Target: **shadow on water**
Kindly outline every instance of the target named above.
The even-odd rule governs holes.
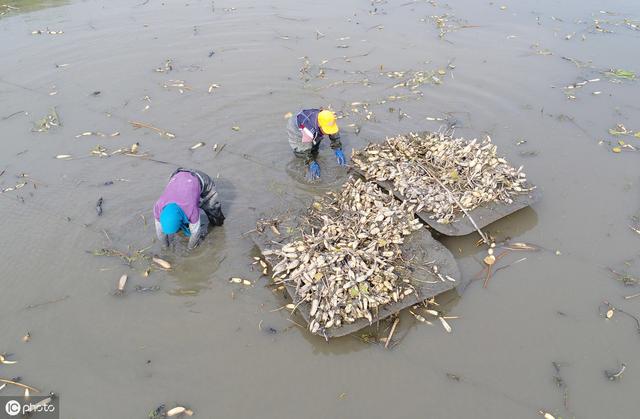
[[[0,19],[3,17],[7,17],[18,14],[28,13],[47,8],[62,6],[68,4],[71,0],[5,0],[0,6]]]

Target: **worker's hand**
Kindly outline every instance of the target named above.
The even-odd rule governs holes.
[[[339,165],[344,166],[346,163],[346,159],[344,154],[342,150],[340,149],[336,150],[335,149],[335,154],[337,161]]]
[[[320,178],[321,171],[319,165],[316,161],[312,161],[309,165],[309,176],[310,180],[316,180]]]

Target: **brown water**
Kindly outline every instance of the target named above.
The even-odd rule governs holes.
[[[639,416],[640,339],[633,320],[618,312],[608,321],[597,313],[603,299],[633,314],[640,314],[640,299],[622,299],[640,289],[621,285],[604,267],[640,275],[637,259],[640,236],[628,228],[639,214],[638,153],[612,153],[617,139],[606,132],[619,123],[640,131],[638,82],[606,78],[600,71],[612,68],[640,71],[639,33],[623,19],[640,19],[640,3],[627,1],[452,2],[291,1],[87,1],[10,1],[15,7],[0,18],[0,165],[2,190],[23,180],[16,176],[26,172],[31,180],[24,188],[0,194],[1,263],[0,350],[12,353],[17,365],[0,365],[0,377],[21,376],[25,383],[60,394],[64,418],[140,418],[160,403],[189,405],[200,418],[329,418],[537,418],[540,408],[563,418],[630,418]],[[407,336],[391,351],[349,337],[327,343],[292,325],[284,311],[271,312],[284,303],[250,267],[256,248],[241,234],[253,228],[259,215],[281,205],[299,206],[346,179],[325,143],[322,153],[323,183],[305,184],[301,164],[293,158],[286,142],[284,113],[321,104],[350,114],[340,121],[346,151],[395,133],[439,128],[447,122],[425,118],[450,118],[460,136],[491,138],[511,161],[522,164],[544,195],[541,202],[487,228],[493,236],[538,244],[547,251],[506,256],[504,264],[528,258],[495,274],[486,290],[475,280],[458,296],[442,297],[454,331],[449,335],[437,324],[429,328],[403,315],[398,334]],[[127,267],[117,258],[96,257],[85,252],[104,247],[135,250],[154,245],[151,207],[176,165],[198,168],[217,178],[227,223],[210,234],[203,246],[187,257],[182,250],[164,255],[176,269],[143,277],[144,262]],[[456,257],[467,282],[480,270],[477,236],[444,240]],[[383,72],[446,70],[439,85],[423,84],[416,95]],[[140,142],[140,150],[170,165],[127,156],[88,157],[98,143],[111,151]],[[32,133],[34,123],[55,106],[64,126]],[[467,25],[440,38],[432,16],[448,14],[448,25]],[[129,120],[143,121],[176,134],[172,140],[145,129],[133,130]],[[621,382],[609,382],[602,372],[621,363],[628,365]],[[123,272],[130,276],[125,297],[110,295]],[[552,362],[559,362],[568,397],[554,384]],[[371,120],[351,111],[351,102],[370,102]],[[602,80],[568,92],[576,97],[569,100],[562,87],[594,77]],[[255,286],[240,288],[227,282],[231,275],[257,280]],[[115,137],[74,137],[84,131],[121,132]],[[162,87],[170,80],[184,80],[191,90]],[[161,286],[152,294],[135,293],[134,285]],[[172,72],[154,72],[171,58]],[[98,218],[94,206],[102,196],[104,214]],[[640,147],[639,139],[624,135],[623,141]],[[30,34],[47,28],[64,34]],[[55,160],[57,154],[73,154],[73,160]],[[189,147],[200,140],[207,145],[192,152]],[[310,64],[307,74],[299,75],[307,56]],[[581,68],[562,56],[587,62]],[[596,31],[594,18],[609,32]],[[227,144],[217,155],[211,146]],[[392,102],[388,96],[411,96]],[[31,342],[20,339],[29,330]],[[208,94],[212,82],[221,86]]]

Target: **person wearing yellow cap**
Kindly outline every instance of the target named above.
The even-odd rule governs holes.
[[[346,165],[346,159],[342,149],[342,145],[340,141],[339,129],[336,120],[336,116],[332,111],[319,109],[303,109],[289,119],[287,127],[288,137],[289,143],[295,155],[304,158],[307,165],[309,178],[313,180],[320,178],[320,167],[316,160],[320,144],[324,136],[328,135],[331,141],[331,147],[334,151],[338,164],[342,166]]]

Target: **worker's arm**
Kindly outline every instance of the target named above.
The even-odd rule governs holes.
[[[331,148],[335,150],[342,149],[342,144],[340,140],[340,135],[338,131],[336,134],[330,135],[329,136],[331,143]]]
[[[342,145],[340,140],[340,136],[339,132],[329,136],[331,143],[331,148],[334,150],[337,161],[339,165],[344,166],[346,163],[346,158],[342,150]]]
[[[162,229],[161,224],[158,220],[155,220],[155,223],[156,235],[158,239],[163,247],[168,247],[169,245],[169,236],[164,233]]]
[[[190,235],[188,245],[188,250],[192,250],[199,244],[201,237],[201,233],[200,222],[199,218],[196,223],[189,223],[189,229]]]

